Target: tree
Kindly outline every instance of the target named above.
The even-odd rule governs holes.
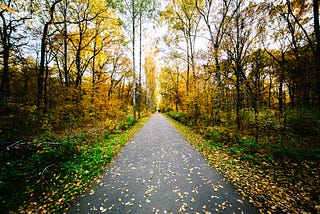
[[[291,65],[288,73],[289,81],[289,90],[291,106],[294,107],[301,107],[303,106],[309,108],[317,101],[317,84],[314,80],[318,80],[317,73],[317,50],[316,35],[317,27],[319,27],[319,23],[316,24],[318,17],[316,17],[318,4],[314,7],[315,5],[308,1],[289,1],[287,0],[271,4],[272,6],[271,10],[273,16],[279,16],[282,20],[283,25],[285,25],[285,31],[290,41],[288,45],[289,49],[288,54],[294,57],[294,66]],[[310,62],[313,68],[307,68],[311,65],[307,62],[310,58],[309,53],[314,58],[314,62]],[[313,13],[314,18],[313,23],[309,15]],[[313,31],[309,26],[313,24]]]
[[[140,88],[141,88],[142,55],[142,31],[143,23],[145,18],[150,18],[155,10],[155,0],[127,0],[123,1],[113,0],[108,0],[108,4],[122,13],[124,26],[129,34],[130,34],[132,47],[132,63],[133,81],[132,79],[133,85],[133,116],[135,121],[137,117],[137,110],[138,112],[140,118],[140,112],[141,92]],[[137,50],[137,29],[139,28],[140,41],[139,52],[139,68],[138,81],[137,83],[136,70],[136,62],[138,58],[136,54]]]
[[[25,23],[30,17],[25,13],[27,5],[24,5],[24,2],[9,0],[3,0],[0,4],[0,47],[2,70],[0,81],[0,103],[7,97],[10,95],[10,65],[15,59],[14,54],[18,53],[20,47],[26,45],[25,40],[26,38],[23,34],[23,27]]]
[[[225,47],[228,54],[228,57],[232,64],[235,76],[235,88],[236,92],[235,99],[235,103],[236,123],[239,130],[241,127],[241,118],[240,111],[242,107],[242,102],[244,98],[243,90],[241,90],[244,81],[246,81],[246,72],[245,67],[247,63],[247,57],[250,53],[251,49],[255,43],[256,38],[253,32],[253,27],[255,20],[254,12],[255,6],[254,2],[248,5],[244,5],[244,1],[237,0],[234,5],[234,9],[235,13],[232,23],[228,29],[226,42]]]
[[[154,111],[156,107],[156,92],[157,88],[156,77],[156,64],[155,57],[156,59],[156,54],[154,51],[150,51],[145,58],[144,71],[145,71],[146,79],[146,105],[147,111],[152,110],[150,111]]]
[[[163,19],[165,20],[168,25],[170,31],[182,33],[186,47],[185,53],[186,55],[187,77],[186,82],[186,90],[189,91],[190,85],[190,73],[192,73],[192,78],[194,79],[196,75],[195,70],[195,42],[198,30],[200,19],[198,12],[194,3],[194,1],[180,1],[172,0],[172,4],[168,5],[166,9],[162,14]]]
[[[145,29],[144,25],[146,22],[149,26],[151,24],[150,21],[153,18],[156,11],[157,4],[155,0],[140,0],[139,13],[139,21],[138,19],[139,25],[139,74],[138,78],[137,103],[138,116],[140,119],[141,115],[141,111],[142,93],[142,46],[143,42],[142,42],[144,27]]]
[[[229,25],[235,13],[235,10],[232,10],[232,0],[224,0],[220,1],[208,0],[195,0],[196,7],[205,23],[210,37],[211,48],[213,49],[212,52],[214,58],[215,76],[217,82],[216,103],[216,108],[218,112],[220,108],[221,84],[221,74],[220,67],[221,49],[220,51],[221,44],[224,38]],[[215,122],[219,123],[220,119],[218,114],[216,114]],[[218,9],[212,6],[221,5]],[[215,19],[212,22],[212,16]]]
[[[320,111],[320,72],[320,32],[319,13],[319,1],[317,0],[313,0],[313,11],[314,29],[316,40],[316,65],[317,79],[316,92],[318,96],[318,101],[319,113]]]
[[[181,103],[180,84],[181,86],[181,72],[178,65],[171,67],[163,67],[160,76],[160,81],[161,79],[160,86],[160,91],[162,106],[170,107],[174,108],[177,113],[179,110],[179,106]],[[165,107],[160,107],[163,108]]]
[[[53,23],[55,19],[54,18],[54,14],[56,7],[56,5],[63,1],[61,0],[56,0],[50,3],[49,6],[49,16],[47,20],[43,23],[43,27],[41,39],[40,50],[40,64],[39,71],[37,75],[37,90],[38,88],[37,95],[37,107],[40,112],[43,103],[44,97],[43,98],[44,92],[44,83],[45,85],[44,79],[46,64],[46,59],[48,40],[49,28]]]

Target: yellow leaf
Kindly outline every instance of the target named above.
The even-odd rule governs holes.
[[[103,207],[100,207],[100,212],[103,213],[107,211],[107,209]]]

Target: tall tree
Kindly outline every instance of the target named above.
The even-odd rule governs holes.
[[[146,77],[146,107],[148,112],[149,110],[154,111],[156,106],[155,104],[156,102],[156,91],[157,87],[156,80],[156,64],[155,57],[156,59],[156,54],[153,50],[152,52],[148,53],[145,59],[144,69]]]
[[[157,4],[155,0],[140,0],[139,3],[139,15],[138,19],[139,27],[139,73],[138,78],[137,99],[137,107],[138,115],[139,119],[141,116],[141,112],[142,92],[142,62],[143,56],[142,58],[143,49],[142,51],[143,43],[143,37],[144,37],[143,33],[145,32],[146,28],[152,25],[154,15],[156,14],[156,10]]]
[[[24,40],[26,38],[21,31],[23,31],[22,27],[25,23],[26,20],[31,18],[27,12],[27,5],[20,1],[7,0],[3,0],[0,4],[0,52],[1,56],[2,72],[0,78],[0,102],[2,102],[4,98],[10,96],[10,60],[15,61],[13,55],[18,52],[20,47],[26,44]]]
[[[172,0],[172,3],[168,5],[164,12],[162,14],[163,20],[165,20],[168,25],[169,29],[182,34],[184,39],[185,45],[186,63],[187,69],[186,90],[189,91],[190,87],[190,72],[192,75],[193,80],[196,76],[195,69],[195,42],[197,35],[200,20],[200,16],[193,1],[190,0],[186,1],[176,0]]]
[[[140,94],[139,88],[141,84],[141,78],[142,62],[141,64],[142,57],[141,53],[142,49],[142,32],[143,22],[146,21],[146,18],[150,18],[150,15],[153,14],[155,6],[155,0],[126,0],[122,1],[116,0],[107,0],[108,4],[113,7],[116,8],[123,14],[124,26],[129,33],[131,37],[132,55],[132,62],[133,84],[133,116],[135,121],[137,118],[137,110],[140,116],[140,104],[141,100],[137,99]],[[138,82],[137,79],[137,72],[136,68],[137,64],[137,59],[139,59],[139,65]],[[138,49],[137,48],[137,35],[140,35],[140,45]],[[139,51],[139,56],[136,55],[137,50]],[[139,33],[137,30],[140,28]]]
[[[313,0],[313,13],[314,19],[313,17],[314,23],[314,29],[316,40],[316,66],[317,78],[316,91],[318,98],[318,107],[319,107],[318,111],[320,112],[320,73],[320,32],[319,13],[319,1],[317,0]]]
[[[256,35],[254,34],[253,27],[256,20],[254,14],[255,14],[256,4],[254,3],[250,3],[246,6],[242,0],[237,0],[234,4],[235,14],[232,20],[232,25],[228,28],[226,44],[226,48],[229,58],[232,62],[234,72],[235,76],[235,85],[236,91],[235,100],[235,104],[236,122],[238,129],[242,129],[241,128],[242,121],[240,111],[242,108],[242,104],[244,97],[243,91],[241,88],[247,77],[245,67],[247,63],[247,58],[256,41]],[[251,91],[250,87],[247,83],[246,86]]]
[[[235,10],[232,10],[232,0],[224,0],[220,1],[214,0],[195,0],[196,7],[205,23],[210,37],[210,41],[213,55],[214,58],[215,76],[217,83],[216,102],[215,106],[218,112],[220,108],[220,104],[221,88],[222,90],[221,83],[221,73],[220,68],[221,50],[221,44],[225,36],[228,27],[235,13]],[[218,113],[214,122],[219,123],[220,119]],[[217,9],[217,5],[220,5],[219,9]],[[214,17],[214,21],[212,21],[212,17]]]
[[[43,23],[43,27],[41,39],[40,52],[40,65],[39,70],[37,76],[37,90],[38,88],[37,95],[37,107],[40,111],[43,104],[44,98],[44,83],[45,85],[44,79],[46,64],[46,58],[48,41],[49,27],[53,24],[55,16],[54,15],[57,4],[58,4],[63,1],[61,0],[56,0],[50,3],[49,4],[49,10],[48,19]]]

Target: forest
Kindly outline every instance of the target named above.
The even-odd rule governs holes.
[[[1,0],[0,5],[0,176],[1,210],[5,213],[11,211],[62,212],[73,197],[85,189],[132,135],[147,119],[150,114],[159,110],[188,128],[188,132],[199,134],[204,141],[194,143],[196,148],[231,180],[237,171],[250,169],[254,172],[242,171],[242,179],[233,181],[246,197],[250,197],[253,203],[264,212],[320,212],[319,171],[320,149],[320,33],[318,0],[167,0],[163,1],[147,0]],[[246,179],[256,172],[260,173],[250,185]],[[277,197],[268,196],[268,191],[278,193]],[[223,152],[221,162],[214,158]]]

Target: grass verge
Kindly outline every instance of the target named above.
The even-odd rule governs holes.
[[[192,128],[185,126],[178,122],[167,116],[176,129],[198,150],[207,160],[209,164],[219,171],[235,186],[239,193],[246,197],[252,203],[258,208],[261,213],[320,213],[320,196],[319,161],[313,160],[299,160],[299,162],[291,161],[287,159],[283,160],[276,159],[267,153],[258,153],[259,145],[248,141],[240,141],[235,144],[229,144],[219,141],[207,140],[201,135],[196,133]],[[217,136],[212,137],[217,138]]]
[[[91,131],[87,133],[81,133],[77,136],[72,138],[66,137],[63,139],[58,139],[55,144],[50,143],[36,142],[32,143],[32,151],[16,160],[9,160],[10,153],[2,153],[1,159],[7,159],[5,163],[0,165],[2,170],[0,183],[1,197],[1,213],[62,213],[67,210],[71,202],[75,200],[79,194],[83,193],[87,188],[93,185],[95,180],[105,169],[108,164],[118,154],[121,149],[148,120],[150,118],[143,118],[126,130],[118,131],[112,134],[102,131]]]

